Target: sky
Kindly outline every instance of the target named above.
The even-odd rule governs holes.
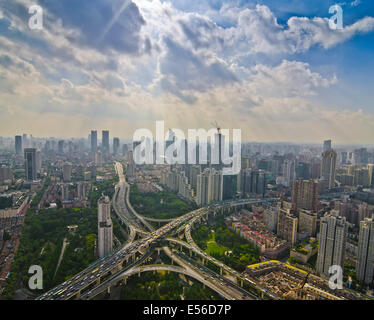
[[[338,143],[373,144],[374,127],[373,81],[374,69],[374,0],[352,0],[338,3],[327,0],[177,0],[173,1],[149,0],[0,0],[0,136],[30,133],[35,137],[87,137],[91,130],[110,130],[111,137],[131,138],[137,129],[146,128],[154,131],[156,120],[165,120],[165,128],[194,129],[211,129],[216,121],[222,129],[242,129],[242,140],[265,142],[320,142],[329,138]],[[344,28],[340,31],[329,28],[329,7],[337,3],[342,7]],[[43,8],[43,30],[29,28],[29,9],[34,3]]]

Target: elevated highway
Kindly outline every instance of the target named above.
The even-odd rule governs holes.
[[[156,230],[140,215],[134,210],[129,200],[130,187],[126,181],[121,164],[117,162],[115,166],[119,179],[113,199],[113,207],[120,220],[129,227],[130,233],[128,241],[119,248],[93,264],[72,278],[37,298],[41,300],[65,300],[75,298],[90,299],[123,278],[136,271],[149,270],[146,265],[141,268],[139,265],[145,262],[152,244],[169,237],[168,236],[177,232],[185,231],[187,240],[189,230],[193,224],[207,217],[209,213],[217,214],[226,210],[230,211],[252,204],[274,200],[272,199],[248,199],[224,202],[195,210],[172,220],[160,228]],[[189,262],[184,261],[168,249],[163,250],[171,256],[173,261],[177,261],[185,269],[185,273],[207,285],[224,297],[229,298],[227,292],[229,292],[230,298],[239,299],[241,294],[245,298],[251,297],[239,289],[224,283],[216,284],[216,279],[206,278],[203,271],[198,269]],[[188,248],[217,264],[229,272],[236,274],[233,270],[203,253],[192,241],[188,241]],[[139,240],[134,241],[137,233],[143,237]],[[177,272],[182,270],[171,267],[170,271]],[[169,241],[182,244],[174,239]]]

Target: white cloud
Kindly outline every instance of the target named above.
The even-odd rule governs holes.
[[[371,32],[374,25],[373,18],[369,17],[362,19],[340,31],[328,29],[328,19],[293,17],[284,25],[279,24],[275,15],[268,7],[259,5],[252,9],[240,8],[230,5],[224,5],[219,12],[220,17],[231,23],[232,27],[224,28],[219,26],[216,20],[218,14],[213,12],[206,15],[178,10],[169,2],[137,0],[139,11],[145,22],[138,34],[141,39],[149,38],[152,50],[146,54],[130,55],[124,52],[110,51],[104,53],[92,46],[81,45],[72,39],[80,38],[82,30],[72,27],[66,28],[61,20],[37,34],[30,32],[16,15],[12,15],[12,29],[23,33],[27,40],[0,34],[0,80],[1,122],[3,131],[11,135],[16,127],[28,127],[45,135],[84,135],[93,127],[109,127],[118,136],[130,136],[137,127],[153,127],[155,119],[165,119],[168,125],[182,128],[209,127],[212,119],[217,119],[225,127],[243,128],[243,137],[252,140],[319,140],[324,136],[338,132],[342,138],[350,117],[356,122],[350,125],[358,131],[346,138],[366,140],[371,136],[363,126],[374,125],[373,117],[359,111],[339,110],[339,106],[332,107],[327,112],[322,106],[311,102],[310,98],[317,96],[320,91],[335,85],[337,77],[333,74],[327,76],[315,71],[311,65],[290,59],[288,55],[309,50],[313,45],[327,49],[346,41],[359,33]],[[258,53],[278,55],[281,62],[277,64],[258,62],[255,58]],[[239,58],[246,55],[252,57],[253,61],[249,66],[240,62]],[[8,56],[12,64],[2,65],[1,56]],[[288,58],[281,61],[284,54]],[[46,46],[37,46],[41,42]]]

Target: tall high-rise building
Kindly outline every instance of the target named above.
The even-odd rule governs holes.
[[[64,140],[60,140],[59,142],[58,140],[58,152],[59,154],[63,154],[64,152]]]
[[[109,131],[105,130],[103,130],[102,133],[102,150],[105,155],[108,155],[110,151],[109,136]]]
[[[113,249],[113,227],[111,217],[111,211],[110,200],[108,196],[104,196],[99,199],[98,204],[98,252],[100,259],[110,253]]]
[[[283,175],[286,181],[287,187],[293,186],[292,185],[296,175],[295,165],[295,161],[291,160],[285,160],[283,164]]]
[[[119,154],[120,144],[120,139],[116,137],[114,138],[113,139],[113,153],[115,156]]]
[[[62,184],[61,187],[61,197],[63,201],[71,200],[70,199],[70,195],[69,184]]]
[[[197,175],[197,196],[196,201],[198,205],[203,206],[207,204],[208,204],[208,192],[210,169],[205,169],[204,171]]]
[[[127,144],[123,144],[122,149],[122,156],[124,156],[124,158],[127,154],[129,150],[129,146]]]
[[[221,171],[212,169],[211,168],[209,176],[208,195],[208,203],[222,201],[223,199],[223,176]]]
[[[215,158],[210,159],[212,164],[215,169],[220,170],[224,164],[224,160],[223,158],[224,154],[225,142],[225,136],[219,132],[218,133],[214,135],[214,142],[212,143],[212,147],[214,151]]]
[[[327,187],[330,189],[334,187],[335,185],[336,165],[337,159],[337,155],[335,151],[331,149],[330,151],[325,151],[322,155],[321,175],[322,179],[327,181]]]
[[[223,200],[227,200],[235,198],[237,189],[237,181],[238,175],[224,175],[223,178]]]
[[[357,165],[361,166],[362,165],[367,165],[368,163],[369,155],[366,148],[359,148],[361,149],[354,150],[353,156],[354,164]]]
[[[278,205],[278,216],[277,231],[277,235],[281,238],[289,242],[293,245],[297,242],[297,238],[298,218],[296,216],[291,204],[283,201]]]
[[[29,147],[28,139],[28,135],[27,134],[23,134],[22,138],[23,148],[25,148]]]
[[[37,178],[37,173],[36,154],[36,149],[34,148],[25,148],[24,151],[25,166],[26,180],[29,182],[35,181]]]
[[[240,192],[241,196],[244,197],[249,194],[256,194],[264,196],[266,192],[266,174],[264,170],[242,169],[239,175],[238,180],[237,191]]]
[[[72,164],[70,163],[64,163],[63,168],[63,178],[64,182],[69,182],[71,181],[72,171]]]
[[[326,140],[325,142],[324,140],[323,151],[324,152],[328,152],[332,150],[332,141],[330,140]]]
[[[303,162],[299,162],[296,169],[296,178],[299,179],[310,179],[311,177],[311,165],[308,163]]]
[[[40,173],[41,172],[42,164],[42,157],[41,152],[42,151],[38,150],[36,152],[36,167],[37,173]]]
[[[94,156],[96,154],[97,150],[97,131],[91,131],[90,140],[91,138],[91,152]]]
[[[343,267],[345,253],[346,241],[348,229],[348,224],[345,217],[340,217],[338,210],[333,210],[329,213],[325,214],[325,216],[321,218],[320,224],[319,243],[317,262],[316,268],[318,272],[326,276],[330,276],[329,269],[330,267],[335,265]]]
[[[313,180],[305,180],[301,179],[299,180],[294,180],[292,187],[292,203],[295,209],[302,209],[311,210],[317,213],[319,205],[319,187],[318,183]]]
[[[374,164],[368,164],[369,179],[369,183],[370,187],[374,188]]]
[[[269,208],[265,208],[264,213],[263,211],[264,221],[265,225],[268,230],[274,233],[278,232],[277,231],[278,215],[278,211],[276,208],[272,207],[267,207]]]
[[[368,285],[372,284],[374,279],[374,222],[373,218],[367,218],[360,222],[360,226],[358,248],[357,266],[356,268],[357,280],[362,281]]]
[[[22,136],[15,136],[15,151],[17,156],[18,156],[22,155],[23,151],[22,153]]]
[[[99,167],[101,167],[103,163],[103,159],[102,154],[100,151],[97,151],[95,155],[95,165]]]
[[[307,234],[308,236],[313,237],[315,236],[317,223],[317,213],[313,212],[309,210],[300,209],[298,210],[299,224],[299,233]]]
[[[129,151],[127,154],[128,162],[126,168],[126,175],[130,178],[131,178],[135,177],[136,173],[136,162],[135,164],[134,158],[133,151]]]

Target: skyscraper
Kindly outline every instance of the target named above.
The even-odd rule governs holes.
[[[369,183],[370,187],[374,188],[374,164],[368,164],[369,179]]]
[[[58,140],[58,152],[60,155],[64,153],[64,140],[60,140],[59,142]]]
[[[298,210],[299,226],[299,233],[307,234],[308,236],[313,237],[315,236],[317,223],[317,213],[313,212],[309,210],[300,209]]]
[[[297,242],[297,238],[298,218],[295,216],[294,211],[289,203],[282,201],[278,206],[278,216],[277,231],[277,235],[281,238],[289,242],[293,245]]]
[[[308,163],[303,162],[299,162],[296,169],[296,178],[299,179],[310,179],[311,177],[311,165]]]
[[[23,134],[22,138],[23,148],[27,148],[28,146],[28,139],[27,134]]]
[[[373,283],[374,275],[374,223],[373,218],[367,218],[360,222],[360,226],[358,248],[357,266],[356,268],[357,280],[362,281],[368,285]]]
[[[295,161],[291,160],[285,160],[283,166],[283,175],[286,180],[287,186],[288,187],[292,186],[292,184],[294,180],[296,175],[295,166]]]
[[[110,253],[113,249],[113,227],[110,212],[111,214],[110,200],[108,196],[104,196],[99,199],[98,204],[98,253],[100,258],[101,258]]]
[[[104,130],[103,132],[102,130],[102,148],[103,154],[108,155],[110,151],[109,136],[109,131]]]
[[[332,150],[332,141],[330,140],[326,140],[325,142],[324,140],[323,152],[328,152]]]
[[[327,185],[329,189],[333,188],[335,185],[336,164],[337,159],[337,155],[335,151],[331,149],[330,151],[325,151],[322,155],[321,178],[327,181]]]
[[[208,203],[222,201],[223,197],[223,176],[221,171],[213,169],[211,169],[209,174],[208,195]]]
[[[196,201],[198,205],[202,206],[206,204],[208,204],[208,192],[210,169],[205,169],[204,171],[197,175],[197,197]]]
[[[22,154],[22,136],[15,136],[15,151],[17,156],[23,155]]]
[[[32,148],[28,148],[24,149],[25,169],[26,177],[26,181],[29,182],[35,181],[37,178],[37,174],[36,155],[36,149]]]
[[[129,146],[127,144],[123,144],[122,149],[122,156],[126,156],[129,150]]]
[[[120,139],[116,137],[114,138],[113,139],[113,153],[115,156],[119,154],[120,144]]]
[[[330,276],[329,269],[332,266],[337,265],[343,267],[347,234],[348,230],[348,225],[345,217],[340,217],[338,210],[333,210],[329,213],[325,214],[325,216],[321,218],[320,224],[319,245],[316,269],[320,273],[326,276]]]
[[[235,197],[237,189],[237,181],[238,175],[224,175],[223,178],[223,200],[227,200],[232,199]]]
[[[91,141],[91,152],[94,156],[96,154],[97,150],[97,131],[91,131],[91,137],[90,135]]]
[[[319,187],[318,183],[313,180],[305,180],[301,179],[299,180],[294,180],[292,187],[292,203],[295,209],[304,209],[313,211],[317,212],[319,204]]]

